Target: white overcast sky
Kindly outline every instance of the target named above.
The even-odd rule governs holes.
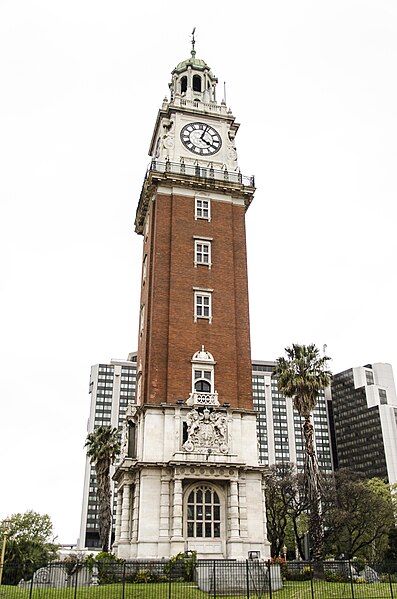
[[[334,372],[371,362],[389,362],[397,369],[396,291],[397,37],[397,3],[393,0],[286,0],[212,2],[109,0],[0,0],[0,346],[1,384],[0,447],[1,465],[0,518],[30,509],[51,515],[60,543],[76,542],[79,529],[84,467],[84,445],[89,407],[88,384],[91,364],[128,356],[136,348],[141,264],[141,239],[133,231],[135,211],[149,158],[147,154],[157,112],[167,91],[171,70],[190,54],[190,32],[195,25],[197,57],[205,59],[219,79],[218,100],[226,83],[227,102],[241,126],[236,140],[242,174],[256,176],[257,193],[247,215],[252,358],[277,359],[292,342],[326,344]]]

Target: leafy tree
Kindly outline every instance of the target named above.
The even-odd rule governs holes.
[[[32,510],[22,513],[12,514],[9,520],[7,540],[5,555],[5,562],[6,566],[3,575],[3,584],[17,584],[22,578],[26,580],[31,578],[36,569],[45,565],[56,558],[58,553],[58,546],[54,542],[53,526],[49,514],[42,515]],[[1,531],[5,528],[2,522],[0,526]]]
[[[88,434],[85,445],[87,448],[87,455],[94,466],[96,471],[97,485],[97,494],[99,514],[99,532],[102,551],[109,552],[111,526],[112,520],[111,498],[110,467],[113,464],[120,452],[120,442],[118,429],[105,426],[100,426],[92,432]]]
[[[388,547],[386,555],[386,559],[390,561],[397,562],[397,529],[395,524],[394,522],[389,532],[388,539]]]
[[[332,374],[327,368],[328,357],[320,355],[318,348],[313,344],[307,346],[295,344],[285,349],[287,356],[278,358],[274,371],[273,376],[277,377],[278,390],[287,397],[292,398],[294,407],[304,420],[303,427],[303,432],[305,443],[305,462],[304,466],[305,484],[305,492],[310,506],[309,523],[309,531],[311,542],[313,561],[320,562],[323,558],[323,526],[321,506],[321,491],[318,466],[313,441],[314,429],[311,420],[311,414],[316,406],[319,393],[331,383]]]
[[[268,539],[271,544],[271,556],[279,556],[282,548],[285,542],[290,511],[297,491],[296,486],[296,476],[293,464],[288,462],[283,464],[270,466],[268,475],[266,479],[265,495],[266,497],[266,509],[267,529]]]
[[[271,545],[271,556],[280,556],[280,551],[283,545],[288,521],[288,510],[290,499],[290,490],[286,476],[279,475],[279,468],[275,465],[270,467],[269,474],[266,479],[265,495],[266,501],[266,510],[267,532],[268,539]]]
[[[331,496],[327,497],[327,508],[325,514],[325,521],[328,531],[328,543],[333,546],[338,554],[342,554],[349,559],[355,557],[364,557],[371,561],[383,559],[387,550],[389,533],[394,520],[390,490],[388,485],[380,479],[364,480],[360,474],[342,468],[334,474],[333,483],[330,487]]]
[[[296,480],[297,492],[295,495],[292,502],[289,513],[294,534],[294,538],[299,555],[301,559],[306,559],[304,543],[305,536],[307,535],[309,526],[308,523],[308,516],[309,506],[307,497],[305,491],[305,481],[303,473],[296,473]]]
[[[270,466],[265,489],[266,499],[267,531],[268,540],[271,544],[271,556],[279,556],[283,546],[287,544],[291,553],[296,545],[301,558],[305,558],[303,545],[304,537],[307,532],[307,519],[306,514],[308,506],[304,493],[304,479],[302,474],[296,472],[295,466],[289,462]]]

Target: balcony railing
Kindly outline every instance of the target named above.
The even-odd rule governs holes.
[[[191,393],[186,403],[190,406],[219,406],[218,392],[211,393],[199,392],[196,391]]]
[[[205,167],[200,165],[189,164],[183,162],[175,163],[167,160],[163,161],[153,159],[149,165],[147,173],[151,172],[170,173],[182,175],[186,175],[194,177],[240,184],[249,187],[255,187],[255,183],[254,176],[246,176],[241,174],[241,172],[229,171],[226,168],[221,170],[215,169],[210,165]]]

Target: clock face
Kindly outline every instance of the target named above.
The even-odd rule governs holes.
[[[180,135],[183,145],[190,151],[195,154],[203,156],[213,155],[219,151],[222,145],[222,141],[220,135],[214,128],[207,124],[199,122],[195,122],[185,125],[182,129]]]

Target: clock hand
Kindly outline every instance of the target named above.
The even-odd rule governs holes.
[[[209,128],[207,125],[206,127],[203,131],[200,137],[201,140],[205,141],[204,139],[204,135],[208,129]]]

